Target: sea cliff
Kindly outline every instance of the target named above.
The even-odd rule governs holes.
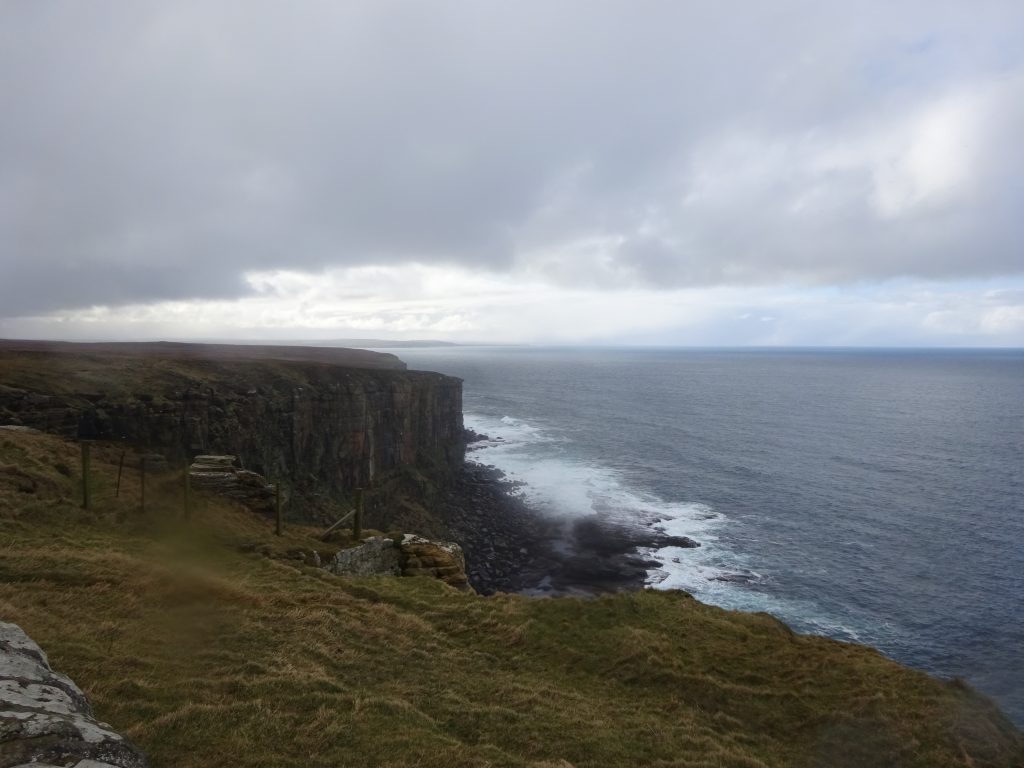
[[[19,424],[68,437],[122,442],[128,447],[161,454],[172,464],[183,464],[196,453],[225,453],[238,456],[244,468],[287,483],[290,492],[310,504],[343,496],[396,469],[413,468],[435,478],[462,464],[462,381],[430,372],[410,371],[395,356],[365,351],[291,347],[230,347],[198,345],[91,345],[0,342],[0,423]]]

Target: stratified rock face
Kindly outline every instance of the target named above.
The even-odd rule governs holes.
[[[428,372],[340,367],[329,363],[294,360],[250,360],[57,352],[11,352],[0,347],[0,423],[19,424],[72,437],[117,440],[162,454],[178,468],[195,453],[236,455],[242,468],[255,471],[273,482],[283,477],[291,490],[335,494],[366,486],[378,473],[405,466],[429,470],[462,462],[462,387],[459,379]]]
[[[236,500],[255,510],[268,510],[274,507],[276,489],[274,485],[269,483],[260,474],[247,470],[242,470],[235,466],[236,456],[201,455],[196,457],[189,469],[190,480],[193,489],[205,491]]]
[[[54,766],[145,768],[147,761],[137,748],[105,724],[95,720],[86,697],[70,679],[52,670],[45,653],[15,624],[0,622],[0,768],[25,765]]]

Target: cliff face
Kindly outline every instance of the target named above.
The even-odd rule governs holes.
[[[0,348],[0,423],[21,424],[66,436],[117,441],[165,454],[172,463],[182,463],[195,453],[226,453],[238,456],[243,466],[271,478],[284,477],[298,494],[340,494],[369,484],[378,474],[402,467],[414,467],[431,474],[461,461],[462,393],[460,380],[438,374],[397,369],[402,364],[390,355],[381,355],[382,361],[395,360],[393,367],[361,368],[332,364],[316,351],[306,361],[293,347],[285,359],[215,357],[131,350],[131,355],[82,345],[83,350],[31,351]]]

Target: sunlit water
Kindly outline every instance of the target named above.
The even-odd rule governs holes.
[[[703,547],[652,552],[663,567],[650,571],[651,586],[685,589],[704,601],[731,608],[770,611],[799,630],[872,644],[899,661],[948,677],[961,676],[996,699],[1018,723],[1024,722],[1024,351],[817,351],[605,350],[466,347],[396,350],[412,367],[436,370],[464,378],[466,425],[495,439],[473,455],[524,482],[524,493],[535,507],[554,515],[579,516],[601,513],[695,538]]]

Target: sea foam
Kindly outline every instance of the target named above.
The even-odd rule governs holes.
[[[746,555],[731,548],[721,535],[733,522],[709,505],[691,501],[664,499],[631,486],[621,471],[575,456],[572,438],[549,425],[510,416],[495,417],[467,411],[464,424],[473,431],[488,437],[472,445],[469,459],[475,463],[494,466],[516,485],[519,493],[534,510],[548,516],[570,520],[596,516],[622,524],[649,527],[670,536],[692,538],[702,546],[692,549],[674,546],[643,548],[638,552],[659,564],[648,571],[647,586],[658,589],[683,589],[702,601],[733,610],[766,611],[784,618],[800,617],[798,629],[854,641],[861,639],[861,634],[852,623],[824,613],[814,604],[777,597],[758,587],[770,583],[770,575],[759,573],[749,566]]]
[[[648,584],[663,589],[675,588],[704,592],[717,583],[723,585],[718,591],[736,587],[736,579],[750,580],[750,573],[731,567],[736,555],[719,546],[718,532],[729,520],[704,504],[664,499],[632,487],[619,471],[574,457],[571,439],[548,427],[509,416],[495,418],[468,412],[465,417],[466,426],[490,439],[474,444],[470,459],[478,463],[493,465],[518,485],[524,500],[537,511],[553,517],[577,519],[595,515],[619,524],[652,528],[671,536],[686,536],[701,543],[698,549],[671,547],[645,549],[642,553],[661,564],[649,572]]]

